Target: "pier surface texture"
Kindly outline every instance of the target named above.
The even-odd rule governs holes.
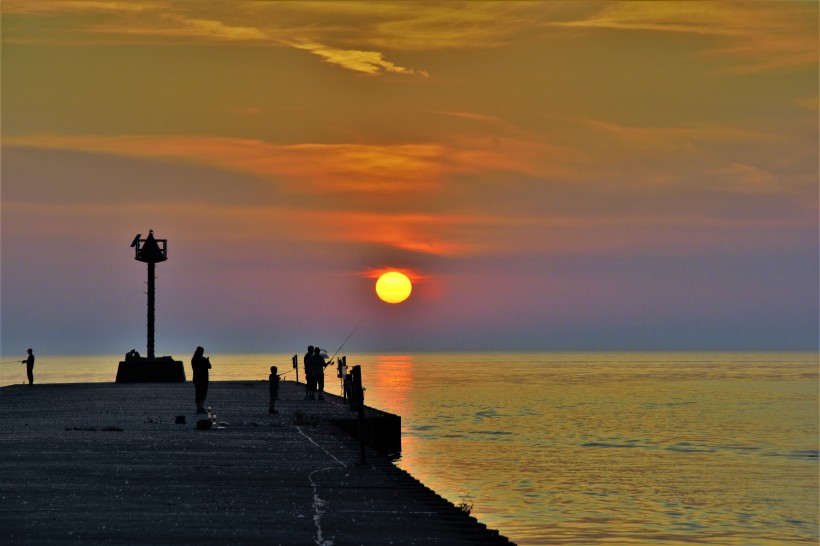
[[[264,381],[211,382],[206,404],[211,406],[221,426],[210,430],[198,430],[193,388],[191,383],[116,384],[110,383],[18,385],[0,388],[0,544],[126,544],[403,545],[435,545],[511,544],[508,539],[489,529],[392,464],[386,456],[368,447],[365,464],[360,464],[360,442],[332,423],[355,417],[344,399],[327,394],[325,401],[303,400],[304,384],[282,382],[276,414],[268,414],[268,384]],[[366,421],[383,419],[386,414],[367,408]]]

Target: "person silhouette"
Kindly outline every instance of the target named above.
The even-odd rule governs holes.
[[[324,400],[323,394],[324,384],[324,378],[325,360],[321,353],[321,349],[318,346],[314,348],[314,353],[310,358],[308,362],[308,367],[311,372],[311,379],[314,391],[318,392],[318,400]]]
[[[311,369],[309,365],[309,361],[313,354],[314,350],[314,346],[310,345],[307,347],[307,351],[303,358],[306,386],[305,396],[304,399],[312,398],[313,396],[312,380],[311,373]]]
[[[275,407],[275,402],[278,396],[279,383],[280,379],[277,371],[278,371],[276,366],[270,366],[269,387],[269,393],[270,397],[269,408],[268,413],[273,414],[278,413]]]
[[[31,348],[27,349],[28,355],[26,359],[21,361],[21,363],[26,364],[26,369],[28,380],[28,384],[32,385],[34,381],[33,374],[33,370],[35,359],[35,357]]]
[[[211,366],[209,358],[204,356],[204,348],[199,345],[196,349],[191,361],[193,373],[193,381],[195,388],[195,400],[198,414],[202,414],[206,413],[204,406],[204,402],[207,394],[209,381],[209,370]]]

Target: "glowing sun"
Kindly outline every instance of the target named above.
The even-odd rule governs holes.
[[[405,274],[395,271],[391,271],[381,275],[377,281],[375,287],[376,292],[380,299],[388,303],[400,303],[406,300],[409,296],[412,290],[412,285],[409,279]]]

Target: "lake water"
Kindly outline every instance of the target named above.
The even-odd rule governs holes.
[[[402,416],[403,452],[397,464],[455,504],[472,504],[472,515],[519,544],[671,543],[748,544],[818,543],[818,411],[818,354],[812,353],[476,354],[348,355],[348,365],[361,364],[367,404]],[[83,382],[114,381],[118,357],[36,357],[35,382]],[[291,355],[212,355],[212,380],[265,379],[272,363],[287,371]],[[17,362],[0,367],[0,385],[24,382],[25,367]],[[330,368],[326,374],[326,390],[338,393],[338,384]]]

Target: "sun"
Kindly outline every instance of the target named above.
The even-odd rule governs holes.
[[[412,290],[412,284],[408,277],[403,273],[396,271],[391,271],[381,275],[376,282],[375,289],[379,298],[388,303],[400,303],[404,301],[409,297]]]

